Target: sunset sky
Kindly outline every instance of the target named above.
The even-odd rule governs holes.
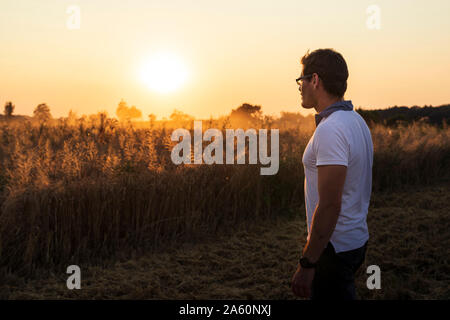
[[[174,108],[201,118],[226,114],[244,102],[261,105],[264,113],[276,115],[281,111],[301,111],[300,98],[295,79],[302,72],[299,60],[308,49],[333,48],[342,53],[347,62],[350,74],[346,99],[351,99],[356,107],[371,108],[384,108],[395,105],[437,105],[450,103],[450,0],[421,0],[371,1],[231,0],[225,1],[203,0],[127,0],[1,0],[0,5],[0,71],[0,107],[10,100],[16,105],[15,114],[32,115],[33,109],[40,103],[47,102],[54,117],[66,116],[70,108],[80,115],[105,110],[112,116],[121,99],[141,110],[145,121],[149,113],[168,117]],[[160,71],[155,77],[178,87],[163,91],[149,86],[153,79],[148,68],[159,57],[166,59],[168,72]],[[366,22],[372,15],[365,11],[371,4],[380,7],[380,29],[370,29]],[[80,8],[80,28],[68,29],[68,19],[74,16],[67,9],[74,5]]]

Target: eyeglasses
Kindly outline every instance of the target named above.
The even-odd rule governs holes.
[[[296,79],[296,83],[300,86],[302,84],[301,81],[305,79],[311,78],[314,75],[310,74],[308,75],[300,76],[300,77]]]

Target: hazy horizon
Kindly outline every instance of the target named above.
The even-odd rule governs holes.
[[[104,109],[100,110],[101,109],[86,113],[79,113],[78,111],[71,109],[68,110],[66,114],[56,116],[53,114],[51,106],[49,106],[52,117],[55,119],[63,118],[67,117],[70,111],[75,112],[75,114],[78,118],[85,116],[96,115],[102,112],[107,111],[108,118],[114,118],[119,119],[116,113],[116,108],[111,112]],[[282,110],[278,113],[269,114],[265,112],[263,106],[261,106],[262,115],[266,115],[273,116],[277,118],[281,117],[281,112],[298,113],[306,117],[308,116],[312,116],[316,113],[314,109],[306,109],[290,111]],[[450,105],[450,103],[435,106],[431,105],[427,105],[419,106],[415,105],[407,106],[400,106],[395,105],[384,108],[361,108],[364,110],[373,110],[386,109],[394,107],[406,107],[410,108],[416,106],[421,108],[426,106],[429,107],[440,107],[446,105]],[[158,116],[156,115],[155,121],[165,121],[170,119],[170,115],[174,112],[179,112],[179,109],[173,109],[168,115]],[[142,118],[135,117],[131,118],[131,122],[144,122],[148,121],[148,114],[142,113]],[[212,119],[218,119],[222,117],[230,116],[232,109],[236,109],[244,103],[243,103],[238,106],[231,108],[227,113],[214,115]],[[209,120],[211,116],[200,117],[181,111],[184,114],[188,116],[192,116],[194,120]],[[29,114],[18,114],[15,110],[12,116],[20,116],[33,117],[33,111]],[[359,106],[354,106],[355,110],[361,107]],[[3,113],[0,113],[0,116],[3,116]],[[143,111],[138,108],[140,112]],[[132,107],[129,104],[128,107]]]
[[[55,118],[66,116],[71,108],[79,115],[96,113],[105,110],[113,117],[121,99],[141,110],[145,121],[151,112],[160,118],[169,116],[174,109],[199,118],[220,117],[246,102],[261,106],[265,115],[278,115],[280,111],[301,112],[304,116],[315,112],[301,108],[299,92],[294,80],[301,72],[300,58],[309,50],[320,48],[333,48],[343,54],[349,68],[348,88],[345,98],[353,101],[355,108],[380,109],[395,106],[431,105],[436,106],[449,104],[450,68],[450,22],[447,18],[450,2],[441,0],[432,2],[420,1],[324,1],[320,3],[289,0],[279,2],[251,0],[244,2],[233,0],[226,3],[201,0],[194,3],[178,0],[168,2],[135,0],[129,2],[98,0],[58,1],[44,0],[40,1],[7,0],[0,3],[0,39],[6,48],[0,53],[1,87],[0,104],[11,101],[15,104],[14,114],[30,115],[38,104],[46,102]],[[176,69],[166,74],[164,68],[156,79],[142,75],[157,53],[170,58],[167,65]],[[367,11],[374,3],[380,10],[380,29],[370,29],[367,23],[374,14]],[[171,84],[180,79],[180,84],[170,92],[164,88],[156,89],[148,87],[159,81]],[[67,22],[74,15],[71,5],[79,9],[79,28],[70,29]]]

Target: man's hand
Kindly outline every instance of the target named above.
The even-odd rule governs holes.
[[[303,268],[299,265],[293,277],[292,282],[292,287],[293,293],[297,296],[304,298],[311,298],[311,293],[312,283],[314,278],[315,272],[315,268]]]

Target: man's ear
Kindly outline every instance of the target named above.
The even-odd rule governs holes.
[[[319,77],[317,73],[313,73],[313,86],[316,90],[318,88],[319,84]]]

